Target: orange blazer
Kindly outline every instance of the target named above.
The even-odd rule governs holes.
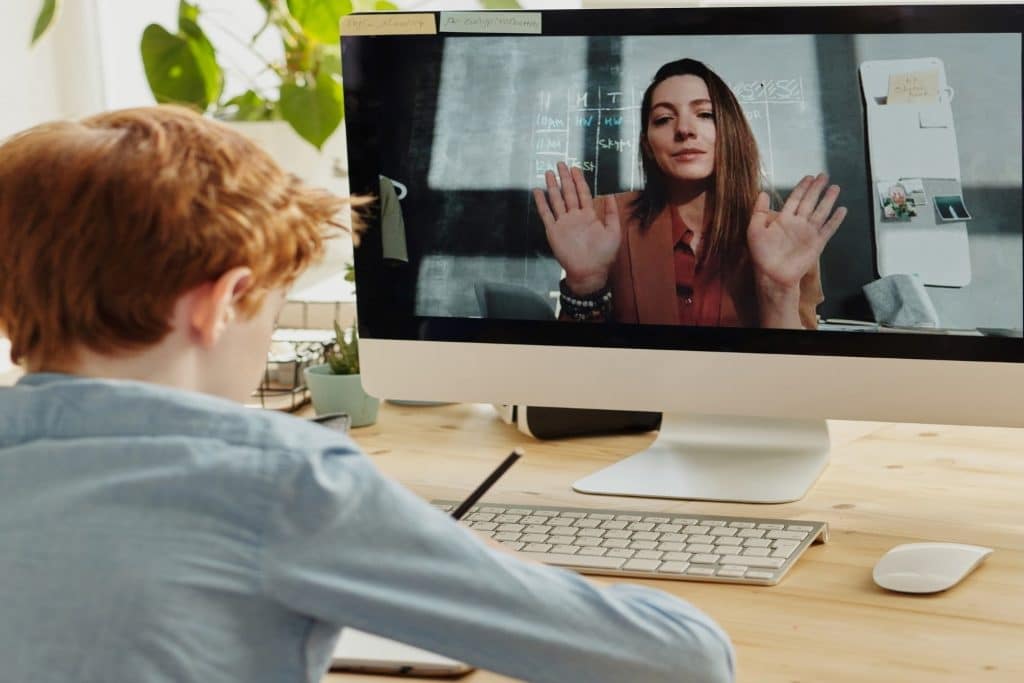
[[[630,192],[613,195],[622,224],[622,241],[615,261],[612,266],[609,283],[613,294],[613,319],[619,323],[680,325],[676,289],[670,208],[666,207],[646,230],[642,230],[639,222],[631,218],[631,206],[638,193]],[[716,297],[720,310],[717,317],[720,326],[760,327],[760,322],[752,269],[749,263],[732,272],[722,267],[719,282],[723,292]],[[799,316],[806,329],[816,329],[816,308],[824,299],[820,278],[820,269],[817,263],[800,281]],[[598,217],[603,220],[604,201],[596,201]]]

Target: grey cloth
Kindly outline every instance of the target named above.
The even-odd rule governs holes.
[[[893,274],[869,283],[862,288],[867,298],[876,320],[883,325],[898,327],[938,328],[940,324],[937,312],[921,280],[917,275],[907,274]]]
[[[408,256],[405,227],[398,195],[391,180],[384,176],[380,176],[379,180],[380,192],[382,247],[382,258],[393,262],[408,263]]]

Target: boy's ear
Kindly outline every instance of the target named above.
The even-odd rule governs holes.
[[[238,313],[236,306],[238,301],[252,286],[252,270],[246,267],[237,267],[227,271],[214,281],[205,284],[193,291],[188,320],[191,334],[205,348],[213,347]]]

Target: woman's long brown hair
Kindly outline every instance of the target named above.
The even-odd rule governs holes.
[[[640,143],[642,170],[646,183],[631,207],[632,218],[640,222],[642,229],[646,230],[668,202],[668,181],[651,153],[646,142],[654,89],[663,81],[674,76],[693,75],[702,79],[707,86],[712,104],[716,129],[714,170],[706,204],[709,208],[704,258],[721,257],[724,263],[739,264],[747,255],[746,232],[762,182],[757,144],[741,107],[727,84],[701,61],[685,58],[665,64],[657,71],[642,99]]]

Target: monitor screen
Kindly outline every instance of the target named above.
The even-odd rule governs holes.
[[[430,392],[401,363],[422,351],[435,362],[451,352],[456,388],[433,388],[440,398],[782,417],[820,416],[1020,424],[1020,400],[1005,382],[1022,376],[1024,312],[1021,94],[1023,9],[1019,6],[876,6],[528,12],[503,23],[481,14],[427,13],[431,26],[396,35],[343,35],[344,88],[352,192],[381,197],[356,257],[360,327],[381,363],[366,379],[389,391]],[[952,398],[935,398],[931,381],[950,382],[984,397],[985,413],[960,410]]]

